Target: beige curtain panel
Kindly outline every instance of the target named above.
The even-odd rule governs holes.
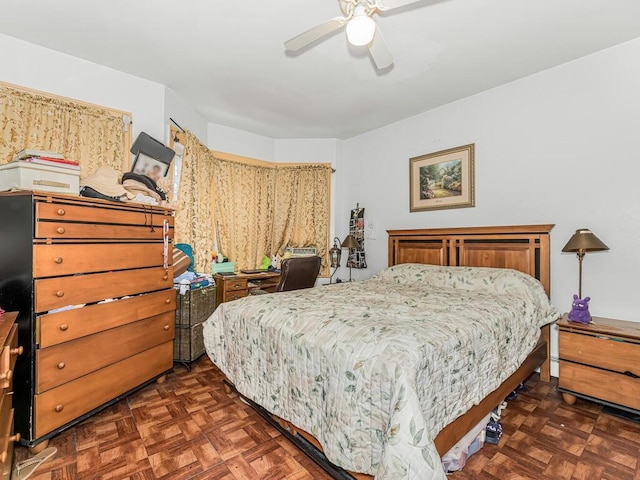
[[[192,246],[194,257],[194,269],[199,272],[209,272],[214,238],[212,198],[213,199],[214,158],[210,150],[199,141],[197,137],[189,132],[177,136],[180,143],[184,145],[180,187],[174,225],[174,243],[186,243]]]
[[[236,263],[238,269],[255,268],[261,264],[263,255],[283,255],[285,246],[316,247],[323,261],[323,274],[328,272],[327,254],[330,220],[330,165],[315,164],[291,165],[218,158],[190,132],[178,134],[178,138],[185,146],[175,230],[176,243],[188,243],[193,247],[196,271],[209,272],[213,247]]]
[[[270,255],[273,250],[271,237],[272,221],[274,214],[274,186],[276,170],[273,168],[251,165],[216,159],[215,173],[214,204],[215,225],[218,250],[232,260],[236,262],[239,268],[254,268],[261,264],[264,255]]]
[[[328,254],[330,215],[330,183],[331,167],[327,165],[279,165],[276,171],[274,211],[272,236],[273,240],[273,251],[282,257],[286,246],[317,247],[319,256],[323,259],[323,274],[328,274],[328,266],[327,262]]]
[[[120,171],[129,171],[131,157],[129,152],[131,141],[129,125],[131,118],[130,114],[38,92],[28,90],[0,83],[0,165],[10,162],[18,151],[26,148],[60,153],[69,159],[79,161],[83,176],[93,173],[98,167],[108,166]]]

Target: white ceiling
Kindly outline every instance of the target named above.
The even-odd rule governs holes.
[[[640,0],[426,0],[374,17],[396,61],[389,71],[376,72],[365,48],[349,47],[343,29],[295,55],[285,51],[284,41],[340,13],[337,0],[118,0],[103,1],[71,0],[3,0],[0,15],[0,32],[167,85],[210,121],[273,138],[347,138],[640,36]]]

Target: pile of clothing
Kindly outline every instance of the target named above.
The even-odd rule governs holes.
[[[183,243],[177,243],[174,248],[173,252],[174,288],[178,289],[180,294],[183,295],[189,290],[207,286],[211,283],[210,276],[206,274],[199,274],[194,272],[194,262],[193,251],[191,245]]]
[[[120,172],[110,167],[100,167],[93,173],[80,179],[80,195],[82,196],[118,202],[132,202],[166,206],[167,196],[170,186],[170,179],[162,177],[156,181],[148,176],[132,172],[125,172],[120,180]]]

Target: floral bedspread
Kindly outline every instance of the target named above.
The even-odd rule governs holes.
[[[207,354],[244,396],[317,437],[330,461],[344,469],[374,475],[378,479],[442,479],[446,477],[432,439],[445,426],[481,400],[517,369],[538,341],[541,326],[557,319],[557,310],[551,306],[539,281],[514,270],[405,264],[388,268],[366,281],[323,286],[305,290],[249,297],[220,305],[203,326]]]

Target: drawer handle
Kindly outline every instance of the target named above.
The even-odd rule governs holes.
[[[66,212],[64,209],[60,208],[57,210],[57,214],[61,216],[63,216],[67,213]]]
[[[61,257],[56,257],[54,260],[54,261],[56,264],[60,264],[63,263],[63,258]]]
[[[240,283],[235,283],[234,286],[234,288],[239,288],[243,285]]]
[[[168,326],[170,325],[166,325],[163,327],[165,331],[168,331],[170,327]]]
[[[56,296],[60,298],[64,296],[64,292],[62,291],[57,291],[56,294]]]
[[[166,280],[164,281],[168,280],[168,275],[165,274],[163,277],[163,280]]]
[[[63,411],[64,407],[62,404],[57,405],[54,409],[55,411],[55,412],[59,413]]]
[[[8,437],[8,441],[11,442],[17,442],[20,440],[21,436],[19,432],[13,435]]]
[[[67,331],[69,327],[68,326],[67,324],[61,324],[59,327],[60,330],[63,331]]]
[[[61,370],[65,368],[66,365],[65,362],[61,362],[57,364],[57,368]]]
[[[64,234],[66,230],[62,227],[58,227],[57,230],[56,230],[58,234]]]
[[[10,350],[10,354],[13,355],[21,355],[24,351],[24,350],[23,346],[19,346],[19,347],[11,349]]]
[[[171,299],[169,298],[168,297],[165,301],[166,304],[170,304],[171,303]]]
[[[624,374],[625,375],[636,379],[640,378],[640,376],[633,373],[634,372],[629,371],[625,371]]]
[[[11,380],[13,374],[12,370],[8,370],[5,372],[0,374],[0,380]]]

